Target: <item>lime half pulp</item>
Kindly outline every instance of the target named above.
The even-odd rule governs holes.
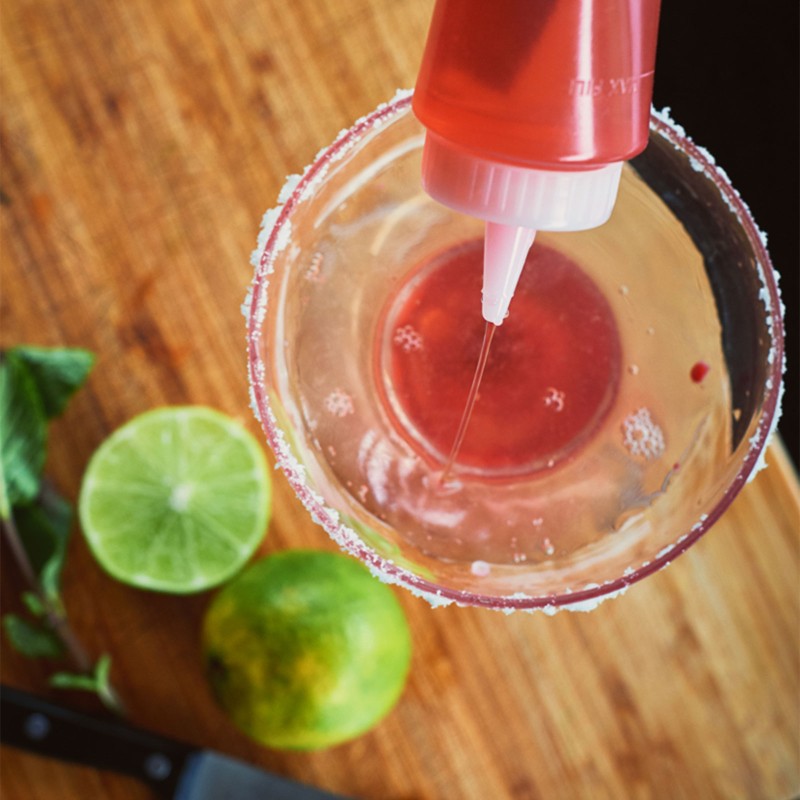
[[[80,520],[86,540],[100,565],[115,578],[139,588],[175,593],[197,592],[219,584],[238,571],[256,550],[264,535],[270,512],[271,488],[265,456],[257,442],[242,426],[221,412],[198,406],[160,408],[138,416],[114,432],[93,455],[83,480],[79,504]]]

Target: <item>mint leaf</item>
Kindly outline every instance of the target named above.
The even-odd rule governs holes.
[[[49,682],[51,686],[58,688],[89,691],[97,694],[100,700],[110,709],[119,712],[120,708],[117,701],[109,680],[111,665],[111,657],[107,654],[103,654],[96,663],[91,675],[66,672],[57,672],[51,676]]]
[[[9,350],[9,356],[17,359],[25,365],[35,384],[42,401],[42,405],[47,418],[54,418],[62,413],[70,397],[85,381],[95,361],[95,357],[91,352],[77,348],[49,348],[30,346],[18,346]]]
[[[37,617],[41,617],[45,615],[46,609],[38,595],[33,592],[27,591],[22,593],[21,597],[26,607],[31,614]]]
[[[59,658],[63,653],[63,646],[59,638],[51,629],[13,614],[8,614],[3,617],[3,626],[9,642],[16,651],[30,658]]]
[[[96,678],[92,675],[64,672],[57,672],[52,675],[49,680],[49,684],[56,688],[84,690],[92,692],[96,692],[97,688]]]
[[[110,682],[111,657],[107,654],[102,654],[98,660],[95,666],[94,674],[98,696],[107,707],[113,708],[115,704],[114,694]]]
[[[8,520],[12,505],[25,504],[37,496],[44,464],[47,432],[45,411],[35,383],[24,364],[6,354],[0,361],[0,518]]]
[[[34,571],[38,578],[45,596],[48,600],[56,602],[60,593],[60,576],[66,556],[66,549],[72,521],[72,509],[69,503],[54,491],[46,480],[36,503],[14,509],[14,518],[19,536]]]

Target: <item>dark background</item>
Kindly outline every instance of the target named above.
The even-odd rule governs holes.
[[[760,228],[767,233],[769,251],[774,265],[781,274],[782,297],[786,307],[787,372],[780,431],[797,467],[800,462],[800,435],[798,431],[798,338],[798,273],[800,269],[800,169],[798,157],[800,149],[800,62],[798,58],[798,28],[800,24],[800,5],[794,0],[757,3],[725,2],[718,0],[662,0],[654,95],[655,108],[671,107],[674,118],[695,142],[709,150],[737,188]]]

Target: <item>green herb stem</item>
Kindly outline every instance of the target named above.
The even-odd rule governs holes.
[[[63,644],[73,663],[81,673],[91,674],[93,666],[86,650],[72,629],[60,603],[55,603],[44,593],[26,552],[13,519],[13,514],[6,519],[0,520],[0,527],[15,560],[29,586],[38,598],[44,609],[44,618]],[[118,693],[109,682],[100,698],[105,705],[120,715],[127,714],[124,705]]]
[[[31,588],[36,591],[37,596],[41,595],[38,585],[38,580],[26,552],[21,540],[12,516],[10,514],[8,518],[0,520],[0,524],[4,536],[10,547],[15,560],[23,574],[24,578]]]

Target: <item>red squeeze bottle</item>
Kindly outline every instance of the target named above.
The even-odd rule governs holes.
[[[570,231],[592,228],[605,222],[613,211],[623,162],[642,151],[647,143],[660,0],[437,0],[413,100],[413,110],[427,131],[423,155],[422,177],[425,190],[444,205],[486,220],[483,313],[487,320],[501,325],[536,230]]]

